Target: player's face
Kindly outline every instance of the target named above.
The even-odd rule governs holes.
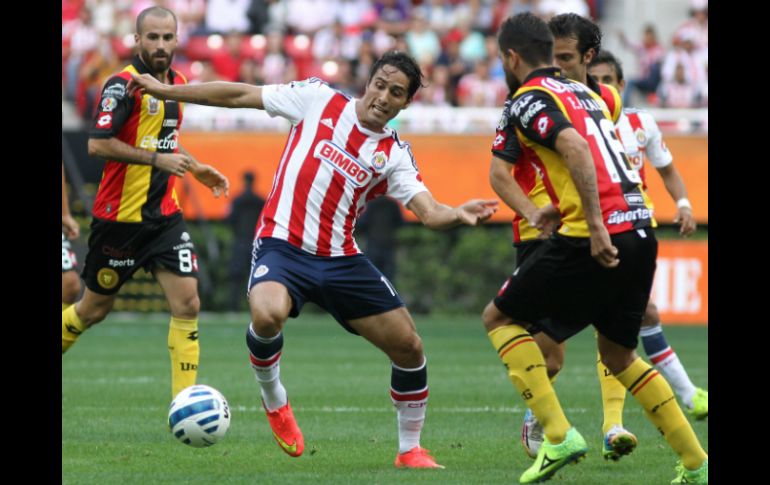
[[[593,66],[588,69],[588,74],[594,77],[598,82],[615,87],[618,91],[622,91],[625,83],[618,83],[617,74],[614,68],[609,63],[601,63]]]
[[[409,105],[408,94],[409,79],[402,71],[390,65],[383,65],[374,75],[368,85],[361,101],[363,110],[359,113],[362,123],[368,128],[373,128],[378,132],[403,109]]]
[[[161,16],[147,15],[143,21],[142,32],[135,34],[135,38],[140,48],[140,55],[145,64],[150,68],[153,73],[162,73],[168,70],[177,47],[176,23],[171,15]]]
[[[517,79],[513,72],[513,63],[514,61],[513,56],[508,53],[504,53],[500,52],[500,57],[502,61],[505,77],[506,83],[510,93],[515,93],[521,85],[520,81]]]
[[[554,62],[562,71],[564,76],[570,79],[585,83],[586,81],[586,61],[580,54],[577,47],[577,38],[565,37],[563,38],[554,38]],[[587,52],[586,56],[590,55]]]

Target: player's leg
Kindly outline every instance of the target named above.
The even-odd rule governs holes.
[[[640,334],[645,352],[652,363],[665,377],[681,400],[690,414],[697,419],[705,419],[708,415],[708,392],[695,386],[690,379],[678,356],[669,345],[665,337],[656,305],[651,300],[647,306]]]
[[[383,351],[391,359],[391,398],[397,412],[399,436],[399,453],[395,462],[396,467],[421,468],[441,468],[424,448],[420,447],[420,437],[425,419],[428,398],[427,365],[422,343],[409,312],[404,306],[383,313],[360,318],[347,320],[347,324],[357,333]]]
[[[251,322],[248,328],[246,338],[251,365],[255,372],[256,379],[260,387],[263,404],[275,439],[284,452],[294,457],[300,456],[304,449],[304,438],[297,424],[284,387],[280,379],[280,361],[283,344],[282,329],[292,309],[293,301],[285,284],[274,281],[264,281],[253,286],[248,294],[251,317]]]
[[[172,397],[176,396],[180,391],[196,383],[200,356],[200,350],[198,326],[198,316],[200,309],[200,301],[198,293],[198,280],[193,276],[181,276],[164,268],[158,267],[153,272],[165,295],[171,311],[171,315],[167,342],[171,364],[171,387]]]
[[[66,352],[75,342],[80,336],[84,332],[90,327],[102,321],[109,313],[114,305],[115,295],[104,295],[95,292],[86,287],[82,299],[78,302],[65,309],[62,313],[62,354]]]
[[[62,273],[62,310],[64,310],[76,301],[80,293],[80,280],[77,271],[66,271]]]
[[[617,378],[643,407],[648,418],[661,433],[680,458],[685,469],[691,471],[696,471],[707,465],[708,456],[701,446],[690,424],[684,415],[675,398],[672,389],[663,376],[639,357],[633,349],[617,343],[600,334],[598,338],[599,349],[604,363]]]

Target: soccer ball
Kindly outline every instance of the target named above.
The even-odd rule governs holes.
[[[169,408],[168,419],[169,428],[176,438],[185,444],[198,448],[210,446],[216,443],[223,438],[230,424],[230,411],[227,401],[221,393],[212,387],[204,385],[193,385],[182,390],[173,400]]]
[[[521,442],[526,453],[531,458],[536,458],[544,439],[543,428],[529,408],[527,409],[525,414],[521,432]]]

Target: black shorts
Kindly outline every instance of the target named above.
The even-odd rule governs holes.
[[[311,301],[330,313],[341,326],[351,333],[358,334],[346,321],[380,314],[404,306],[404,302],[388,279],[363,254],[335,257],[314,256],[282,240],[270,237],[256,240],[254,247],[248,289],[259,283],[266,281],[277,281],[287,288],[292,301],[290,317],[297,317],[305,301]]]
[[[198,277],[197,255],[181,213],[177,213],[164,220],[138,223],[127,223],[108,221],[94,218],[88,243],[88,250],[82,275],[88,289],[100,294],[109,295],[117,293],[122,285],[140,268],[150,271],[157,267],[162,267],[180,276]]]
[[[501,312],[520,322],[537,322],[546,334],[558,342],[564,341],[591,324],[603,335],[612,341],[628,348],[636,348],[639,331],[654,277],[657,243],[652,229],[646,228],[612,235],[610,239],[619,252],[620,264],[615,268],[604,268],[590,255],[590,242],[588,238],[570,238],[556,234],[529,255],[508,280],[494,302]]]
[[[71,243],[62,232],[62,273],[70,271],[75,271],[77,268],[77,259],[75,254],[71,247]]]

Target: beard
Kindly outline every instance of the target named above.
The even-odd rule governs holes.
[[[173,59],[174,53],[163,52],[164,56],[158,57],[157,51],[153,56],[146,49],[141,49],[141,58],[153,74],[157,74],[162,73],[168,70]]]
[[[505,70],[505,77],[506,83],[511,94],[515,93],[519,88],[521,86],[521,82],[516,78],[512,72]]]

